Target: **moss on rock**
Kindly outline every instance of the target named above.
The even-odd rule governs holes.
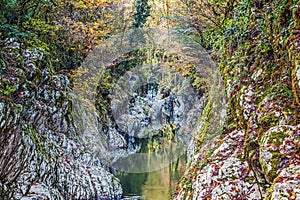
[[[241,0],[236,2],[236,6],[230,11],[233,17],[224,19],[221,30],[215,27],[204,31],[211,33],[210,38],[203,34],[203,40],[208,39],[213,48],[212,52],[219,67],[225,85],[228,109],[227,113],[228,131],[223,132],[224,137],[220,140],[221,144],[230,144],[230,139],[226,136],[234,129],[243,131],[244,141],[242,153],[238,151],[233,154],[238,158],[242,157],[246,160],[253,175],[246,178],[258,182],[262,199],[299,199],[300,192],[292,189],[299,187],[299,181],[294,180],[300,179],[299,172],[300,159],[299,154],[300,95],[300,1],[286,0],[288,1],[254,2]],[[202,183],[211,178],[205,170],[217,163],[215,161],[209,163],[198,171],[203,176],[207,176]],[[192,199],[196,199],[207,191],[203,186],[201,191],[201,180],[198,185],[193,187],[196,191]],[[207,1],[212,7],[220,1]],[[213,186],[216,182],[206,185],[206,189]],[[288,177],[288,173],[295,178],[291,181]],[[286,170],[293,165],[296,170]],[[244,195],[243,199],[253,199]],[[201,2],[198,7],[201,11]],[[198,181],[203,177],[198,176]],[[285,170],[285,176],[281,175]],[[224,184],[218,188],[224,188]],[[230,145],[225,148],[231,149]],[[233,197],[224,197],[229,199]]]
[[[287,156],[288,158],[290,153],[297,153],[298,150],[293,148],[289,150],[289,154],[286,153],[285,149],[285,145],[289,145],[289,143],[295,140],[299,140],[300,136],[295,136],[293,132],[297,129],[292,126],[277,126],[273,127],[263,135],[260,141],[260,154],[259,161],[262,167],[265,176],[269,182],[273,182],[273,180],[278,176],[277,171],[284,166],[282,163]]]

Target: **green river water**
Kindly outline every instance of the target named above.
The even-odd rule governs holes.
[[[120,179],[123,189],[124,197],[136,196],[140,196],[140,199],[153,200],[165,200],[169,199],[176,188],[177,185],[184,172],[186,164],[186,155],[183,155],[175,161],[168,166],[156,171],[141,173],[135,173],[117,172],[116,176]]]

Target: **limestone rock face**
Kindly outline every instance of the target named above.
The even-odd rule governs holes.
[[[1,193],[6,197],[12,197],[18,199],[76,199],[85,198],[83,199],[96,198],[120,199],[122,192],[120,184],[116,178],[108,172],[98,159],[94,157],[92,151],[86,150],[84,145],[76,135],[71,124],[67,124],[67,113],[62,111],[68,108],[51,106],[44,104],[42,110],[39,110],[22,108],[23,115],[15,110],[12,110],[12,104],[1,103],[1,142],[1,156],[0,160],[1,172]],[[55,115],[51,115],[48,111],[52,109],[57,110]],[[68,102],[63,103],[68,107]]]
[[[295,186],[299,186],[300,182],[300,158],[299,154],[300,148],[300,135],[299,126],[277,126],[272,128],[264,134],[261,140],[260,153],[260,162],[265,175],[272,184],[270,191],[266,198],[267,199],[282,199],[286,198],[291,199],[295,199],[300,197],[300,190]]]
[[[37,199],[121,199],[122,189],[118,179],[114,177],[102,163],[100,159],[95,156],[92,148],[88,148],[83,141],[77,125],[74,124],[72,112],[71,94],[68,89],[70,83],[68,79],[65,75],[59,74],[55,75],[45,69],[42,70],[35,67],[32,60],[37,59],[36,55],[33,59],[29,56],[26,65],[28,71],[25,73],[24,68],[15,67],[6,69],[10,74],[0,72],[0,79],[12,79],[11,83],[14,90],[4,92],[6,97],[0,100],[0,196],[6,199],[20,199],[24,200]],[[26,73],[29,77],[18,78]]]
[[[298,186],[300,185],[300,175],[299,173],[300,169],[299,165],[292,164],[286,168],[282,169],[278,171],[279,175],[275,179],[271,187],[270,194],[264,199],[268,200],[287,199],[299,199],[300,197],[300,190]]]
[[[218,141],[222,143],[218,147],[210,144],[206,145],[203,149],[211,149],[211,152],[208,158],[207,155],[203,156],[203,152],[201,151],[192,158],[192,162],[190,170],[191,171],[186,173],[194,173],[194,174],[190,187],[192,192],[186,191],[184,187],[182,189],[176,199],[183,199],[185,195],[193,199],[257,199],[257,200],[261,199],[260,190],[255,178],[255,174],[251,171],[247,162],[242,159],[243,153],[243,146],[245,137],[245,133],[242,131],[233,131],[226,136],[222,141]],[[196,169],[196,173],[192,171]]]
[[[260,157],[259,159],[263,170],[265,175],[269,179],[267,180],[273,181],[278,175],[278,170],[281,169],[286,168],[293,164],[298,164],[299,160],[299,150],[300,132],[298,131],[299,127],[290,126],[286,126],[282,125],[283,126],[277,126],[273,127],[264,134],[261,140],[260,151]]]
[[[209,143],[204,146],[191,158],[190,166],[187,170],[182,182],[179,186],[180,190],[175,199],[250,199],[264,199],[268,200],[283,199],[296,199],[300,197],[300,192],[299,188],[300,180],[300,159],[299,155],[300,147],[300,126],[294,126],[282,125],[273,127],[264,133],[259,144],[260,148],[259,157],[256,157],[255,161],[259,162],[262,169],[262,173],[251,161],[251,166],[245,159],[245,132],[235,130],[228,133],[223,138],[217,137],[213,143]],[[269,187],[270,189],[266,190],[261,186]]]
[[[187,170],[178,187],[176,199],[279,199],[300,199],[299,182],[300,151],[299,147],[300,89],[300,45],[299,41],[300,35],[300,11],[299,2],[288,2],[277,4],[270,4],[266,2],[255,3],[248,7],[249,14],[240,14],[245,12],[244,1],[239,1],[236,7],[230,11],[233,16],[230,26],[224,23],[224,33],[219,29],[215,32],[214,28],[201,30],[201,34],[207,32],[209,37],[203,36],[203,44],[207,46],[206,39],[214,47],[211,55],[215,57],[224,82],[227,104],[226,122],[219,136],[205,142],[198,139],[210,134],[208,130],[213,130],[212,125],[205,129],[198,125],[199,130],[190,148],[190,156],[194,152]],[[202,3],[192,2],[201,10]],[[233,139],[242,143],[237,146],[231,140]],[[195,9],[194,14],[200,17],[199,10]],[[202,124],[209,124],[209,120],[204,119]],[[246,20],[248,21],[242,25],[239,20]],[[217,2],[208,1],[212,6]],[[218,18],[217,13],[211,16]],[[210,120],[210,114],[205,115]],[[216,37],[211,37],[213,32]],[[223,157],[221,161],[219,154]],[[238,173],[241,169],[242,173]]]

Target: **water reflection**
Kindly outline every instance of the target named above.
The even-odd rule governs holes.
[[[177,159],[176,161],[169,164],[168,166],[156,171],[141,173],[137,173],[117,172],[116,175],[120,180],[123,188],[124,197],[130,197],[137,196],[144,197],[139,199],[154,200],[165,200],[170,199],[170,195],[172,194],[175,189],[177,184],[184,172],[186,164],[186,154]]]

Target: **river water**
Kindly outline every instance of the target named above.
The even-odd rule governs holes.
[[[155,200],[165,200],[170,199],[170,197],[176,188],[177,184],[184,172],[186,164],[186,156],[184,155],[180,157],[175,161],[171,163],[167,166],[159,170],[148,172],[141,173],[137,173],[117,172],[116,175],[120,180],[123,188],[123,197],[141,197],[138,199]]]
[[[130,199],[166,200],[170,198],[184,172],[186,164],[186,146],[189,139],[188,134],[179,130],[183,123],[184,109],[189,107],[183,98],[179,98],[180,95],[174,91],[166,92],[162,95],[163,92],[159,88],[157,84],[147,84],[140,88],[129,102],[129,114],[139,120],[137,131],[134,135],[141,135],[141,132],[149,131],[143,137],[127,136],[127,140],[132,141],[130,145],[141,147],[136,153],[120,159],[115,164],[116,171],[115,174],[120,180],[123,190],[123,197]],[[159,129],[154,125],[157,117],[154,119],[152,115],[157,112],[145,111],[150,110],[154,107],[159,107],[159,113],[163,112],[166,115],[159,120],[161,125]],[[119,124],[131,123],[128,121],[119,121]],[[137,112],[139,117],[135,117]]]

